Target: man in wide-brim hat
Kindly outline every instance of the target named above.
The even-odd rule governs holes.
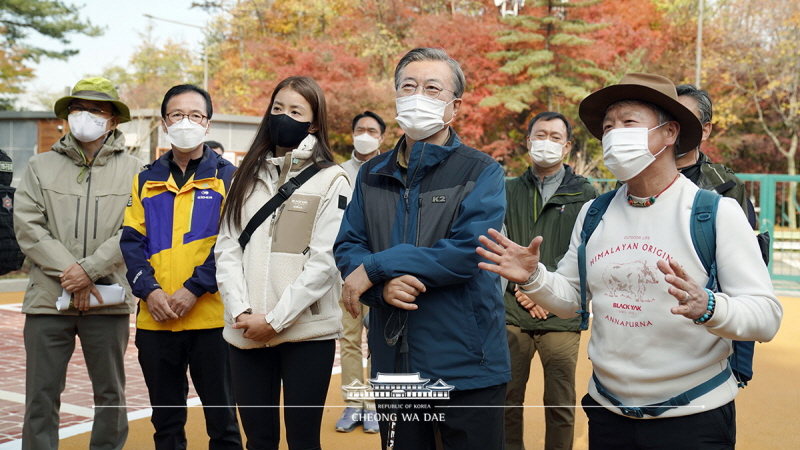
[[[780,325],[783,310],[773,291],[769,274],[761,259],[755,236],[739,206],[731,199],[720,199],[716,212],[716,266],[721,293],[704,289],[709,279],[691,240],[692,207],[698,187],[677,172],[674,155],[678,145],[694,148],[701,139],[701,125],[693,113],[678,102],[675,87],[668,79],[657,75],[630,73],[618,83],[591,94],[580,104],[580,116],[593,136],[602,139],[605,166],[626,185],[584,206],[575,225],[570,248],[553,273],[538,261],[542,237],[535,238],[528,247],[519,246],[492,229],[489,233],[494,242],[483,236],[477,252],[495,264],[480,263],[480,267],[515,281],[533,302],[564,319],[582,311],[579,260],[585,262],[586,291],[594,318],[588,352],[594,371],[582,404],[589,421],[589,447],[593,450],[616,449],[734,449],[735,439],[735,408],[733,400],[739,388],[726,360],[731,351],[731,340],[771,340]],[[611,200],[585,247],[585,257],[578,256],[583,225],[594,205]]]
[[[130,120],[130,112],[108,79],[94,77],[80,80],[69,95],[58,100],[53,108],[56,116],[68,121],[70,129],[51,149],[30,159],[16,194],[14,213],[15,233],[21,249],[32,262],[29,285],[24,298],[22,312],[26,314],[24,333],[26,356],[26,403],[22,435],[22,449],[55,449],[58,445],[60,395],[66,384],[67,365],[74,351],[76,335],[80,338],[89,378],[92,383],[95,405],[89,449],[122,449],[128,433],[123,356],[128,344],[134,300],[127,283],[119,243],[125,208],[130,200],[132,180],[142,167],[142,161],[126,152],[123,133],[116,129],[118,124]],[[97,285],[123,285],[124,292],[117,301],[100,296]],[[68,308],[57,307],[56,301],[63,293],[70,300]],[[93,307],[90,296],[105,302]]]

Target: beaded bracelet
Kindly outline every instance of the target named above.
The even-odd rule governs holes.
[[[709,321],[713,317],[715,309],[715,297],[712,291],[708,289],[704,289],[708,295],[708,301],[707,310],[704,315],[694,321],[695,324],[701,325]]]

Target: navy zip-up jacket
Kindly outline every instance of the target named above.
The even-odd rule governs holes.
[[[398,154],[406,142],[402,137],[393,151],[377,156],[363,165],[357,178],[352,199],[346,210],[334,249],[337,265],[344,278],[362,264],[374,286],[362,295],[361,300],[370,307],[368,339],[372,357],[372,373],[419,373],[421,378],[433,381],[440,379],[460,390],[483,388],[509,382],[510,366],[500,276],[478,269],[479,257],[475,250],[479,245],[478,237],[492,228],[499,230],[503,224],[506,202],[503,170],[491,157],[462,143],[451,128],[450,137],[444,146],[418,142],[413,145],[407,171],[397,165]],[[427,287],[417,298],[418,309],[406,313],[383,302],[382,293],[384,282],[406,274],[413,275]],[[386,338],[394,335],[404,322],[406,345],[388,345]]]

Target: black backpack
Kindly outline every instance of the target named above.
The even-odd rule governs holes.
[[[24,256],[20,249],[15,236],[13,224],[13,203],[15,188],[10,186],[13,175],[13,170],[11,158],[0,148],[0,275],[2,275],[20,269],[24,260]]]

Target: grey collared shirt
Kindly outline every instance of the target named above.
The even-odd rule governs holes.
[[[561,184],[564,178],[566,172],[562,163],[560,165],[559,170],[554,174],[549,176],[545,176],[542,181],[539,176],[534,173],[534,183],[538,190],[543,200],[543,204],[547,202],[549,199],[556,191]]]

